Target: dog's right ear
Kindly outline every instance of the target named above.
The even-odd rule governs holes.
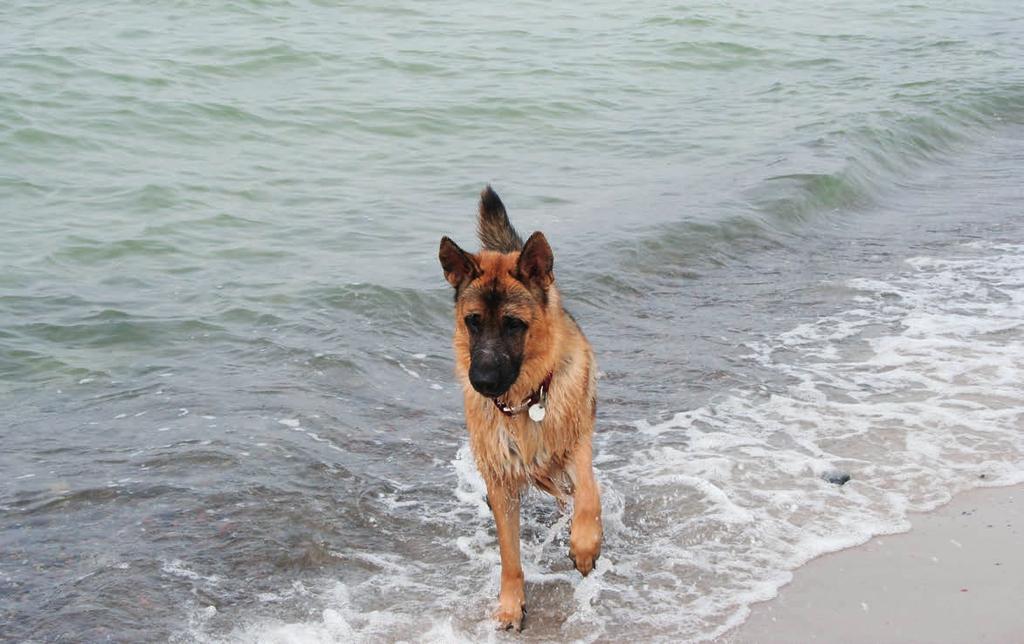
[[[470,281],[480,274],[480,269],[472,255],[461,249],[456,243],[445,235],[440,242],[439,259],[443,269],[446,280],[457,289],[466,281]]]

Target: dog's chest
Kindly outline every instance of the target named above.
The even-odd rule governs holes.
[[[528,421],[520,431],[500,424],[495,435],[498,449],[510,467],[527,471],[546,468],[552,458],[543,438],[542,431],[538,423]]]
[[[572,484],[565,466],[565,455],[554,453],[544,435],[544,429],[542,424],[530,421],[511,428],[500,425],[493,434],[497,468],[503,472],[508,480],[517,480],[523,483],[532,483],[558,497],[571,494]]]

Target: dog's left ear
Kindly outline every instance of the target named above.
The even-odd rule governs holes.
[[[543,233],[537,231],[532,234],[524,245],[517,262],[517,278],[528,286],[534,286],[545,289],[553,282],[553,253]]]
[[[473,256],[463,250],[451,239],[446,236],[440,241],[439,258],[446,280],[457,289],[466,281],[470,281],[480,274],[480,270]]]

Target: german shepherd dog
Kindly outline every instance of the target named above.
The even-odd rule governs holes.
[[[487,489],[487,500],[494,516],[501,561],[501,579],[496,618],[499,628],[521,630],[525,608],[524,577],[520,559],[520,498],[531,484],[553,495],[562,506],[571,495],[573,502],[569,555],[578,571],[586,576],[593,568],[601,550],[602,531],[600,499],[592,465],[592,436],[596,413],[596,365],[591,347],[575,320],[565,311],[554,280],[552,250],[542,232],[534,232],[525,243],[510,223],[501,199],[488,185],[480,195],[478,233],[483,248],[476,254],[467,253],[448,237],[441,238],[439,257],[446,280],[455,288],[455,318],[454,345],[456,374],[463,386],[464,408],[472,452]]]

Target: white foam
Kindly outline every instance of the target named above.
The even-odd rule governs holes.
[[[167,574],[191,581],[198,582],[202,581],[212,584],[219,584],[220,578],[215,575],[202,575],[192,570],[180,559],[176,559],[171,561],[164,561],[161,567],[161,571]]]
[[[411,376],[419,380],[421,377],[419,373],[409,368],[402,362],[398,362],[399,367],[406,373]]]
[[[710,563],[718,578],[698,599],[678,603],[694,627],[680,632],[694,638],[713,638],[745,611],[744,599],[772,597],[778,584],[760,582],[775,577],[819,554],[861,543],[873,535],[906,529],[906,512],[934,508],[964,488],[985,484],[1009,484],[1024,481],[1024,392],[1019,385],[1024,379],[1024,248],[1004,245],[945,259],[918,258],[908,263],[911,269],[888,280],[852,280],[848,285],[860,291],[856,306],[838,315],[803,324],[778,337],[753,345],[751,358],[783,377],[785,385],[733,390],[706,407],[682,412],[663,424],[637,423],[639,433],[685,447],[651,446],[638,452],[620,475],[640,482],[638,496],[663,491],[668,480],[692,491],[685,496],[699,501],[699,512],[681,518],[678,533],[709,537],[690,543],[690,560]],[[854,479],[842,489],[819,480],[820,472],[835,468],[849,471]],[[673,545],[665,540],[661,552],[670,553]],[[680,608],[664,606],[666,618]],[[721,557],[729,557],[724,575]]]

